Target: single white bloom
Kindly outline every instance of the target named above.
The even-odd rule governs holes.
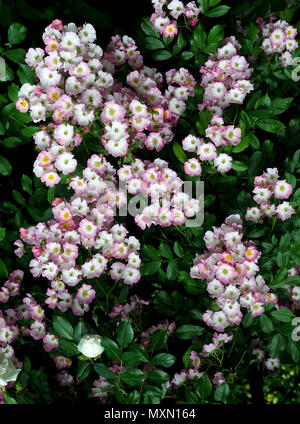
[[[94,358],[100,355],[101,355],[104,350],[103,346],[101,345],[101,341],[102,337],[98,335],[93,335],[89,334],[82,337],[77,347],[80,352],[87,357],[92,358]]]
[[[0,386],[6,386],[8,382],[12,382],[16,381],[18,375],[21,370],[22,369],[17,369],[14,365],[11,359],[6,358],[4,354],[0,354]]]

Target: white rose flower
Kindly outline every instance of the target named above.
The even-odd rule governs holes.
[[[16,368],[13,363],[10,359],[6,358],[4,354],[0,354],[0,386],[6,386],[8,382],[11,382],[16,381],[18,375],[21,370]]]
[[[98,335],[94,335],[90,334],[82,337],[82,338],[77,346],[78,350],[85,356],[90,358],[94,358],[100,355],[101,355],[104,350],[103,346],[101,345],[101,341],[102,337]]]

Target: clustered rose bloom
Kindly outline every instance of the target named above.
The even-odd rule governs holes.
[[[132,285],[138,282],[140,278],[140,259],[137,252],[140,248],[140,243],[136,237],[132,236],[127,237],[128,232],[124,226],[115,222],[113,206],[121,207],[126,201],[125,195],[117,190],[116,171],[108,161],[102,156],[94,155],[88,160],[88,167],[83,170],[82,177],[75,177],[71,179],[70,185],[76,193],[68,201],[58,198],[54,199],[52,211],[55,218],[47,223],[39,223],[35,227],[21,228],[20,233],[22,241],[31,246],[34,257],[30,263],[31,272],[34,277],[42,276],[51,281],[51,287],[47,291],[47,298],[46,302],[51,309],[58,307],[63,313],[70,307],[75,315],[82,315],[89,310],[89,306],[95,297],[95,291],[91,285],[81,284],[82,278],[89,279],[98,278],[108,269],[112,280],[123,280],[124,284]],[[85,259],[80,263],[76,262],[81,250],[90,253],[90,257]],[[71,288],[77,286],[77,293],[74,297],[68,292]],[[118,260],[113,263],[113,259]]]
[[[219,48],[216,55],[211,55],[199,71],[202,75],[201,86],[205,88],[203,99],[203,104],[197,105],[201,112],[205,107],[215,115],[222,115],[224,109],[228,107],[233,103],[238,104],[242,104],[247,94],[253,90],[253,84],[249,82],[253,69],[249,65],[245,57],[238,54],[241,46],[233,35],[223,40],[223,47]]]
[[[269,168],[261,175],[255,177],[254,184],[255,187],[253,191],[254,195],[253,200],[259,205],[247,209],[245,219],[249,221],[258,222],[264,217],[276,217],[283,221],[288,220],[295,211],[288,201],[284,199],[288,199],[292,192],[292,185],[285,180],[279,180],[278,169],[276,168]],[[281,199],[283,202],[279,203]]]
[[[190,195],[182,191],[183,181],[177,176],[176,172],[170,169],[167,162],[157,158],[153,162],[136,159],[129,165],[123,165],[118,171],[119,180],[123,182],[128,193],[135,196],[133,200],[138,199],[145,201],[146,205],[139,213],[135,214],[135,221],[138,226],[143,229],[150,227],[152,224],[159,225],[164,227],[172,225],[182,225],[190,218],[194,217],[200,209],[198,200],[190,197]],[[148,199],[152,200],[148,206]]]
[[[144,66],[143,59],[133,39],[127,36],[113,36],[104,54],[100,47],[94,43],[96,39],[96,32],[92,25],[86,23],[81,29],[73,24],[63,25],[61,21],[57,20],[46,28],[43,37],[46,49],[30,48],[26,55],[26,63],[35,69],[38,85],[23,84],[19,92],[16,106],[20,112],[29,112],[34,123],[47,122],[34,135],[34,140],[39,153],[34,164],[34,174],[49,187],[59,183],[62,174],[69,175],[76,171],[77,161],[73,153],[87,135],[99,133],[98,143],[103,145],[103,151],[115,157],[124,157],[134,148],[140,147],[158,151],[174,137],[173,129],[185,108],[185,101],[194,94],[195,79],[184,67],[178,70],[172,69],[166,73],[167,88],[165,88],[162,74],[151,68]],[[123,85],[117,81],[115,74],[118,69],[126,67],[127,73],[126,79],[128,86]]]
[[[240,325],[243,315],[242,308],[251,313],[253,317],[263,314],[265,310],[263,305],[270,304],[277,304],[277,296],[269,292],[269,288],[261,275],[257,275],[259,268],[257,262],[261,254],[260,254],[252,241],[242,242],[243,232],[243,228],[242,221],[239,215],[230,215],[225,221],[219,229],[214,227],[214,231],[206,231],[204,238],[208,251],[196,256],[190,271],[190,277],[198,279],[202,279],[207,281],[207,290],[218,310],[207,310],[203,315],[204,322],[218,332],[224,332],[225,328],[231,325]]]
[[[126,303],[125,305],[120,304],[122,303],[115,304],[112,310],[109,315],[109,317],[113,319],[116,318],[120,318],[120,321],[123,321],[127,319],[131,322],[130,313],[134,313],[135,316],[140,315],[142,315],[141,314],[143,310],[143,305],[149,305],[150,301],[146,301],[142,299],[141,299],[136,295],[130,297],[130,303]]]
[[[297,29],[284,20],[280,20],[273,22],[275,18],[271,16],[270,21],[267,25],[263,19],[259,21],[261,30],[264,38],[261,47],[266,54],[270,55],[276,53],[281,54],[280,59],[283,67],[287,67],[293,65],[293,57],[291,53],[295,51],[298,47],[298,43],[295,39],[297,35]]]
[[[190,134],[182,140],[183,149],[191,153],[196,153],[198,157],[196,158],[192,158],[185,162],[184,167],[185,173],[191,176],[201,175],[202,171],[201,163],[213,163],[219,173],[223,173],[228,172],[232,166],[232,157],[227,154],[222,152],[221,148],[229,144],[236,146],[241,142],[241,128],[236,128],[232,125],[225,126],[223,118],[216,115],[211,119],[211,123],[206,130],[206,137],[210,139],[213,142],[204,142],[204,139]]]
[[[154,7],[155,11],[151,16],[150,20],[154,27],[156,31],[164,35],[164,37],[169,37],[173,38],[177,33],[178,35],[177,21],[180,16],[184,17],[186,23],[191,26],[195,26],[197,22],[197,18],[201,10],[201,7],[198,7],[195,1],[191,1],[186,4],[179,0],[151,0]]]

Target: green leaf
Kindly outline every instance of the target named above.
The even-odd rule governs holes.
[[[166,343],[167,341],[167,335],[165,330],[161,329],[157,330],[153,333],[152,334],[150,338],[150,344],[151,350],[156,351],[160,350]]]
[[[250,41],[252,41],[252,44],[255,41],[258,33],[258,29],[253,22],[251,22],[248,27],[247,30],[247,36]]]
[[[271,312],[271,315],[279,321],[284,322],[291,322],[294,317],[295,317],[294,313],[290,310],[286,308],[281,308],[281,309]]]
[[[49,204],[52,205],[52,203],[55,197],[56,188],[55,184],[53,187],[49,187],[48,189],[47,198]]]
[[[58,335],[66,339],[71,340],[73,339],[73,330],[72,326],[69,321],[64,318],[59,316],[55,316],[53,320],[53,327],[57,335]]]
[[[160,256],[158,251],[152,246],[150,245],[146,245],[146,244],[142,247],[142,251],[145,255],[145,256],[150,258],[154,260],[155,261],[160,260]]]
[[[285,341],[284,337],[280,334],[275,334],[273,337],[271,342],[269,346],[269,349],[271,357],[275,357],[281,352],[279,351],[283,351],[285,347]]]
[[[172,57],[173,56],[172,52],[166,51],[168,50],[164,50],[160,49],[162,50],[158,50],[152,54],[152,58],[155,60],[159,61],[163,61],[168,59]]]
[[[139,404],[140,400],[140,395],[138,391],[136,390],[132,391],[128,396],[128,404]]]
[[[230,393],[230,388],[228,384],[229,383],[224,383],[222,384],[216,388],[214,395],[214,400],[219,401],[223,403],[227,403],[227,399]]]
[[[186,387],[185,388],[185,395],[187,403],[192,404],[199,404],[199,400],[196,394],[190,390]]]
[[[249,133],[250,138],[250,142],[251,146],[255,149],[259,149],[260,145],[259,139],[252,133]]]
[[[102,363],[96,363],[94,366],[95,371],[102,377],[108,379],[106,380],[113,381],[115,378],[115,374]]]
[[[154,370],[147,373],[147,379],[152,382],[160,385],[166,383],[170,378],[170,377],[165,371],[159,370]]]
[[[161,262],[153,261],[154,262],[149,262],[142,265],[141,268],[141,275],[145,276],[149,275],[153,275],[158,271],[161,266]]]
[[[74,329],[74,334],[73,336],[77,343],[79,343],[81,339],[84,334],[85,330],[85,326],[83,321],[79,321],[75,328]]]
[[[164,44],[157,38],[151,37],[147,37],[144,39],[145,47],[150,50],[164,49]]]
[[[26,35],[27,29],[25,26],[18,23],[14,23],[10,25],[8,31],[8,39],[9,43],[14,44],[18,44],[22,42],[25,39]]]
[[[23,190],[30,195],[32,195],[32,181],[27,175],[23,174],[22,177],[21,181],[22,187]]]
[[[208,0],[197,0],[198,5],[201,7],[201,13],[203,13],[204,14],[207,10],[209,6],[209,4]]]
[[[2,392],[4,399],[6,404],[18,404],[18,403],[13,397],[9,396],[6,392]]]
[[[121,380],[129,386],[141,386],[141,385],[144,381],[144,374],[141,370],[137,369],[132,369],[128,371],[127,371],[122,374],[121,375]]]
[[[117,344],[112,340],[108,338],[103,338],[101,342],[101,343],[105,350],[105,352],[108,357],[109,358],[115,360],[121,360],[122,353],[121,352]]]
[[[270,119],[262,119],[258,121],[257,120],[256,125],[263,130],[268,132],[275,133],[282,131],[285,127],[285,125],[279,121],[278,120]]]
[[[225,15],[230,9],[230,7],[225,5],[221,5],[223,6],[220,6],[210,10],[206,13],[205,14],[207,17],[212,18],[219,17]]]
[[[140,355],[137,355],[136,352],[128,351],[130,352],[125,352],[122,357],[123,363],[128,367],[135,367],[139,365],[144,362],[148,362]]]
[[[232,164],[232,169],[233,169],[238,172],[243,172],[247,170],[248,168],[249,167],[245,164],[239,161],[233,161]]]
[[[8,277],[8,273],[7,268],[4,262],[0,259],[0,276],[7,278]]]
[[[177,265],[175,261],[170,261],[168,264],[166,272],[167,278],[169,280],[174,280],[176,277],[178,273],[178,269]]]
[[[144,31],[146,35],[154,37],[159,38],[160,34],[156,31],[154,27],[150,21],[150,18],[144,18],[141,24],[141,27],[143,31]]]
[[[125,320],[120,323],[117,329],[117,340],[121,348],[125,348],[132,342],[134,337],[134,333],[129,321]]]
[[[293,100],[293,98],[276,98],[276,99],[272,101],[270,109],[273,115],[278,115],[284,112],[288,109],[291,104]]]
[[[32,137],[35,133],[37,131],[37,127],[33,126],[27,126],[27,127],[21,130],[21,134],[26,137]]]
[[[10,163],[4,156],[0,155],[0,173],[5,176],[9,176],[10,175],[12,171],[12,167]]]
[[[176,43],[174,44],[173,48],[173,52],[174,54],[178,54],[186,45],[187,43],[183,36],[181,32],[180,32],[177,37]]]
[[[242,325],[246,328],[251,326],[253,322],[253,318],[251,312],[247,312],[244,316],[242,320]]]
[[[26,201],[25,202],[25,198],[21,195],[21,193],[16,190],[12,190],[12,194],[14,198],[17,202],[23,206],[24,206]]]
[[[224,25],[215,25],[210,31],[208,35],[208,44],[214,43],[213,44],[217,43],[223,39],[224,37]]]
[[[18,98],[19,87],[15,84],[11,84],[8,88],[8,96],[11,101],[16,102]]]
[[[300,275],[294,275],[296,276],[289,277],[286,282],[285,280],[283,285],[285,284],[293,286],[294,285],[300,285]]]
[[[17,146],[22,142],[18,137],[12,136],[4,139],[2,143],[3,146],[9,148],[13,148]]]
[[[183,53],[182,51],[181,58],[185,61],[189,61],[194,55],[194,53],[190,51],[184,51]]]
[[[251,137],[249,133],[247,136],[242,138],[241,142],[233,148],[232,152],[234,153],[238,153],[243,151],[244,150],[249,146]]]
[[[254,238],[258,238],[265,234],[265,228],[261,228],[263,229],[255,229],[250,232],[249,233],[248,235],[250,239]]]
[[[59,340],[59,345],[60,349],[62,349],[66,355],[70,356],[74,356],[79,354],[79,352],[76,344],[70,341],[64,340]]]
[[[203,49],[204,45],[205,47],[207,37],[206,33],[202,25],[200,23],[195,29],[193,35],[193,39],[196,49]]]
[[[185,163],[187,160],[186,154],[181,146],[178,142],[174,142],[176,143],[173,143],[173,151],[176,157],[181,163]]]
[[[20,64],[19,67],[18,71],[17,69],[17,74],[22,85],[23,84],[27,83],[34,84],[34,72],[29,66],[24,64]]]
[[[273,327],[272,321],[264,314],[263,313],[260,317],[260,324],[262,331],[266,333],[270,333],[274,328]]]
[[[173,255],[171,250],[169,246],[165,243],[161,243],[159,247],[160,255],[168,259],[173,259]]]
[[[208,374],[205,374],[201,377],[200,378],[198,384],[198,391],[202,400],[206,398],[211,394],[212,390],[212,385],[210,380],[207,375]]]
[[[181,339],[188,340],[186,339],[191,339],[197,336],[201,336],[204,332],[204,328],[201,327],[196,325],[192,325],[188,324],[189,325],[184,325],[178,328],[176,331],[177,336]]]
[[[77,372],[77,376],[80,381],[85,380],[89,375],[92,369],[90,363],[87,361],[82,361]]]
[[[180,242],[176,241],[173,248],[175,253],[178,257],[183,257],[184,255],[184,251],[182,247],[179,243]]]
[[[5,129],[3,124],[2,123],[1,121],[0,123],[0,134],[1,136],[5,134]]]
[[[2,227],[0,227],[0,241],[4,240],[5,239],[5,235],[6,229]]]
[[[143,404],[160,404],[161,400],[161,399],[163,396],[162,392],[159,388],[152,385],[145,385],[144,388],[144,397]]]
[[[152,360],[151,363],[156,366],[162,366],[167,368],[172,366],[175,362],[176,361],[176,357],[170,354],[166,353],[160,353],[156,355],[155,355]]]
[[[223,0],[209,0],[209,6],[210,8],[215,6]]]
[[[11,49],[13,50],[8,50],[5,54],[6,57],[12,61],[16,63],[20,63],[24,62],[26,51],[23,49]]]

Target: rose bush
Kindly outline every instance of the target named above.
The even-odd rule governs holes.
[[[8,23],[7,42],[2,48],[2,82],[7,94],[2,95],[0,171],[11,190],[1,205],[0,259],[0,403],[46,403],[87,401],[111,404],[208,403],[300,403],[300,350],[298,330],[300,303],[300,205],[298,133],[300,129],[298,75],[299,4],[291,1],[232,2],[229,7],[220,0],[149,0],[147,17],[141,16],[135,33],[113,35],[111,18],[87,3],[84,22],[73,23],[69,10],[44,9],[45,28],[33,39],[23,22]],[[105,41],[100,38],[102,26],[106,31]],[[4,16],[11,8],[1,5]],[[76,0],[73,14],[82,2]]]

